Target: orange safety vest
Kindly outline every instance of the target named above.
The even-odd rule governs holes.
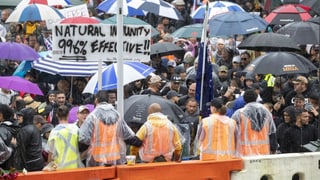
[[[262,155],[266,155],[270,154],[270,150],[269,137],[268,132],[269,126],[266,121],[265,123],[266,123],[260,131],[256,131],[251,128],[251,122],[249,118],[244,117],[244,116],[241,112],[240,119],[240,131],[241,133],[240,138],[238,142],[239,144],[239,148],[238,152],[239,152],[241,156]]]
[[[205,137],[203,141],[201,142],[200,147],[201,152],[200,155],[200,159],[203,160],[225,160],[233,158],[235,155],[235,134],[236,122],[232,120],[231,120],[226,124],[222,122],[212,115],[210,117],[203,119],[202,124],[203,129],[205,133]]]
[[[120,145],[117,140],[117,123],[111,125],[107,125],[105,124],[100,120],[96,120],[94,128],[92,141],[91,144],[91,154],[93,157],[95,161],[100,162],[107,163],[111,161],[115,161],[120,159]]]
[[[147,136],[145,139],[143,146],[140,150],[139,154],[142,160],[146,162],[151,162],[155,159],[154,158],[158,156],[163,155],[166,160],[167,161],[171,161],[172,155],[174,151],[173,141],[174,129],[169,124],[164,126],[159,127],[157,126],[153,126],[152,123],[151,123],[147,121],[145,124],[147,132]]]

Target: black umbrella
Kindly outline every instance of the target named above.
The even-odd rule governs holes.
[[[167,42],[162,42],[160,43],[156,43],[152,45],[151,46],[151,51],[150,55],[158,55],[163,56],[175,54],[183,54],[185,52],[184,49],[178,46],[173,43]]]
[[[132,127],[136,127],[143,124],[147,120],[148,112],[148,107],[153,103],[158,103],[160,104],[162,109],[162,113],[168,116],[169,119],[176,123],[179,123],[184,117],[184,113],[179,106],[164,98],[160,96],[152,95],[134,95],[124,100],[124,118],[129,126]]]
[[[272,52],[264,55],[260,56],[251,62],[244,70],[246,72],[250,74],[269,74],[269,73],[277,76],[281,75],[292,74],[306,74],[317,69],[309,60],[302,56],[298,54],[291,52]]]
[[[244,49],[260,51],[299,51],[300,49],[295,41],[286,36],[281,34],[271,33],[260,33],[258,34],[253,34],[251,35],[247,38],[242,41],[238,46],[239,49]]]
[[[299,44],[303,45],[310,44],[320,44],[319,35],[320,37],[320,25],[315,23],[309,22],[304,22],[300,21],[302,22],[293,22],[286,25],[281,28],[277,31],[277,33],[287,35]]]
[[[318,0],[304,0],[300,3],[303,5],[305,5],[311,8],[311,11],[309,13],[312,15],[316,15],[314,14],[320,15],[320,1]]]
[[[308,20],[308,22],[310,22],[315,23],[320,25],[320,16],[316,16],[318,17],[314,17]],[[319,0],[319,2],[320,2],[320,1]]]

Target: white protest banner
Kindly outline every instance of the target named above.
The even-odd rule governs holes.
[[[99,60],[106,61],[117,61],[117,29],[116,25],[104,24],[81,24],[77,25],[73,24],[56,24],[53,29],[53,60],[76,60],[95,61]],[[150,59],[150,55],[151,25],[123,25],[123,52],[121,52],[124,60],[130,60],[144,62],[148,62]]]
[[[73,6],[71,7],[59,10],[65,18],[74,17],[80,16],[89,17],[89,13],[88,11],[87,4],[83,4],[81,5]]]
[[[89,17],[88,9],[86,4],[81,4],[83,5],[74,6],[67,8],[59,10],[59,11],[65,18],[81,16]],[[49,19],[51,20],[46,20],[46,25],[48,29],[52,29],[55,23],[58,23],[62,20],[60,19]]]

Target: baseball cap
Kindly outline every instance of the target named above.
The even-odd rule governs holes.
[[[178,75],[174,74],[173,76],[172,74],[171,81],[174,82],[180,82],[181,81],[181,77]]]
[[[78,112],[79,113],[80,113],[85,110],[89,111],[90,112],[89,108],[86,106],[85,105],[81,105],[80,107],[79,105]]]
[[[298,76],[292,81],[295,85],[297,83],[301,83],[301,82],[305,84],[308,84],[308,79],[306,77],[302,76]]]
[[[177,96],[178,98],[179,94],[175,91],[173,90],[169,90],[171,91],[168,91],[167,96],[166,94],[167,99],[171,99],[173,97]]]
[[[162,79],[161,78],[159,75],[153,75],[155,76],[151,76],[149,83],[151,84],[155,84],[156,83],[161,82]]]
[[[167,64],[168,68],[169,66],[172,67],[176,67],[176,62],[174,61],[168,61]]]
[[[234,58],[233,56],[232,62],[235,63],[240,63],[241,59],[240,56],[235,56]]]
[[[219,67],[219,72],[228,72],[228,67],[224,65],[223,65]]]

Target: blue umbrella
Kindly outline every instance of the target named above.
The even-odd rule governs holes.
[[[35,61],[33,61],[32,67],[42,72],[44,72],[55,75],[58,74],[62,76],[73,76],[84,77],[93,75],[98,69],[98,62],[90,61],[83,62],[74,60],[62,61],[53,60],[51,52],[48,53],[43,57]]]
[[[25,22],[29,21],[33,22],[36,21],[40,21],[62,19],[63,17],[63,15],[56,9],[52,7],[46,5],[38,4],[30,4],[30,5],[20,8],[16,8],[10,15],[6,21],[7,22]]]
[[[127,75],[124,76],[123,83],[124,85],[134,81],[137,80],[146,78],[146,77],[156,70],[153,68],[142,63],[138,62],[129,61],[125,61],[123,64],[123,70]],[[116,89],[117,87],[117,63],[115,63],[108,66],[103,69],[101,74],[102,76],[102,90],[107,90]],[[95,94],[98,90],[98,73],[96,73],[89,81],[83,92],[84,93],[88,93]]]
[[[106,13],[113,14],[117,14],[117,0],[106,0],[102,2],[97,6],[97,9]],[[144,11],[136,9],[126,4],[128,3],[132,1],[133,0],[123,0],[123,15],[134,16],[138,15],[143,16],[147,15],[146,14]]]
[[[259,16],[245,12],[237,11],[231,11],[229,12],[217,15],[210,19],[209,22],[210,35],[211,37],[218,36],[226,36],[241,35],[248,34],[259,31],[264,30],[265,30],[268,24],[266,21]]]
[[[209,13],[209,17],[207,18],[211,19],[214,16],[218,14],[219,14],[231,11],[240,11],[244,12],[245,10],[239,5],[235,3],[224,1],[217,1],[213,2],[210,2],[209,5],[208,9]],[[204,19],[206,7],[206,5],[203,5],[199,7],[191,14],[191,16],[194,19]]]

